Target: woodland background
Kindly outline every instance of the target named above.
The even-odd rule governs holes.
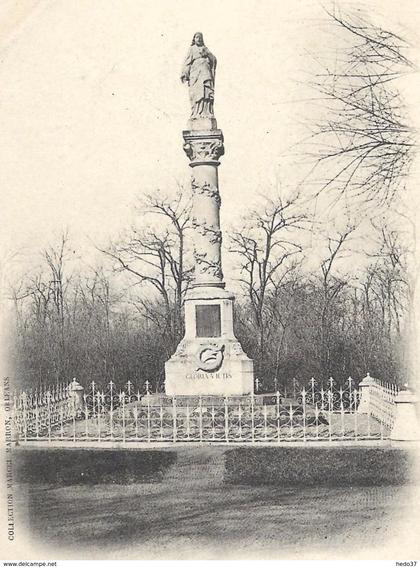
[[[291,185],[280,179],[262,181],[246,214],[223,226],[224,266],[228,288],[236,292],[236,335],[253,362],[262,391],[289,388],[294,378],[303,383],[313,377],[320,382],[332,377],[342,384],[350,375],[357,381],[369,373],[383,380],[400,383],[411,380],[410,343],[416,328],[413,323],[415,226],[410,209],[410,166],[414,157],[415,134],[398,87],[400,79],[415,72],[406,39],[355,13],[343,12],[337,6],[323,14],[323,28],[334,34],[334,48],[317,54],[313,71],[305,80],[312,94],[304,119],[307,135],[289,150],[296,167],[303,171],[299,181]],[[83,384],[90,382],[121,384],[130,380],[140,387],[147,379],[155,390],[163,390],[165,361],[172,355],[183,334],[183,301],[192,282],[191,215],[190,186],[181,182],[165,189],[142,193],[133,205],[136,212],[134,224],[118,234],[110,234],[109,245],[100,248],[100,260],[89,266],[81,260],[85,252],[74,247],[72,232],[66,230],[38,252],[38,267],[11,284],[8,293],[13,309],[10,356],[18,384],[26,388],[76,379]]]

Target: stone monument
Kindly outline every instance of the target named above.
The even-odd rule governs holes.
[[[221,251],[222,234],[220,228],[220,211],[221,201],[218,184],[218,174],[219,158],[224,154],[223,135],[214,116],[214,102],[216,59],[206,46],[201,33],[196,33],[184,64],[181,79],[188,85],[191,105],[191,115],[187,125],[188,129],[183,131],[184,151],[189,159],[192,170],[193,215],[192,220],[193,228],[195,269],[194,282],[185,299],[185,335],[174,354],[165,364],[165,391],[167,395],[207,395],[230,396],[250,394],[254,390],[253,362],[244,352],[233,331],[233,317],[234,295],[226,290],[222,272]]]

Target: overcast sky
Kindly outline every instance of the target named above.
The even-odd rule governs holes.
[[[179,80],[181,66],[195,31],[203,31],[206,44],[218,59],[215,108],[218,124],[224,131],[226,152],[219,170],[223,203],[222,220],[224,227],[245,210],[256,194],[275,178],[293,186],[300,173],[290,164],[289,149],[302,135],[308,95],[303,82],[313,64],[312,56],[328,38],[322,31],[323,10],[319,2],[289,0],[221,0],[201,1],[137,0],[2,0],[0,7],[0,128],[1,238],[5,255],[19,252],[14,261],[23,265],[67,226],[79,250],[88,250],[91,241],[102,245],[132,221],[134,199],[139,193],[169,187],[189,179],[188,161],[182,150],[182,131],[186,126],[189,110],[187,89]],[[414,0],[392,1],[363,3],[375,21],[388,23],[391,29],[407,29],[411,36],[418,27],[420,9]],[[412,103],[419,100],[412,88],[406,88]]]

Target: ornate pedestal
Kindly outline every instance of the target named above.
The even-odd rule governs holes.
[[[200,287],[191,290],[185,304],[185,318],[186,332],[175,353],[165,365],[166,374],[165,389],[167,395],[214,395],[227,396],[249,394],[253,391],[253,361],[247,357],[233,333],[233,295],[220,288]]]

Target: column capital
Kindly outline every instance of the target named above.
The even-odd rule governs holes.
[[[223,135],[222,130],[216,129],[212,130],[187,130],[183,131],[184,144],[183,148],[190,161],[190,166],[194,167],[198,165],[219,165],[219,158],[224,154]]]

